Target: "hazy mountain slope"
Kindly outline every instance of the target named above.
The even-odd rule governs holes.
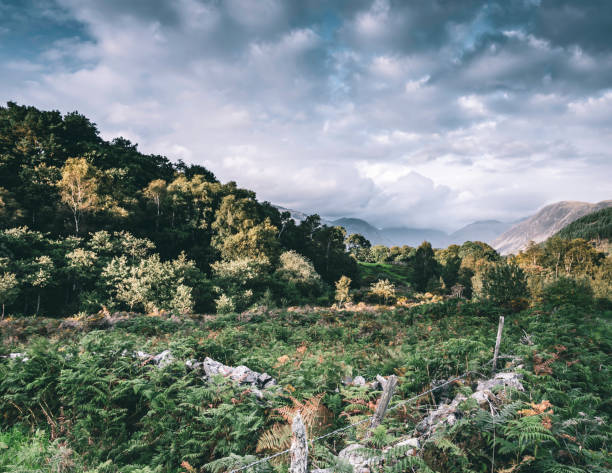
[[[487,220],[485,221],[478,221],[467,225],[449,235],[448,242],[450,244],[458,244],[460,245],[466,241],[481,241],[490,244],[513,225],[512,223],[501,222],[496,220]]]
[[[396,227],[392,228],[383,228],[381,231],[385,238],[389,241],[389,245],[395,245],[400,246],[404,245],[415,246],[419,246],[423,241],[427,241],[431,243],[433,247],[441,248],[447,246],[448,235],[442,231],[434,229],[424,229],[401,227]]]
[[[292,218],[296,221],[296,224],[298,224],[302,221],[305,220],[308,215],[307,214],[303,212],[290,209],[277,205],[272,205],[280,212],[288,212],[290,213]]]
[[[583,238],[587,240],[598,239],[612,239],[612,207],[608,207],[586,215],[578,219],[566,226],[560,231],[556,235],[562,238],[568,239]]]
[[[390,243],[381,230],[380,230],[364,220],[356,218],[339,218],[341,219],[334,220],[329,223],[331,225],[344,227],[348,234],[358,233],[362,235],[370,241],[374,245],[382,244],[383,245],[389,245]]]
[[[543,241],[574,221],[588,214],[604,208],[612,206],[612,199],[594,204],[585,202],[567,201],[562,201],[545,207],[528,219],[513,226],[497,238],[492,246],[502,254],[517,253],[527,245],[529,241],[539,242]]]
[[[380,229],[362,219],[344,217],[333,220],[321,218],[321,223],[332,226],[343,226],[349,234],[359,233],[368,239],[373,245],[400,246],[404,245],[417,246],[424,241],[428,241],[435,247],[445,247],[452,243],[461,244],[467,241],[482,241],[490,244],[497,237],[513,224],[491,220],[474,222],[456,231],[450,235],[441,230],[425,228],[391,227]],[[308,216],[303,212],[276,205],[277,210],[290,212],[292,217],[298,224]]]

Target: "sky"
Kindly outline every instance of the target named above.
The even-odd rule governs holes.
[[[612,198],[612,1],[480,0],[345,0],[0,0],[0,104],[9,101],[65,112],[78,111],[94,121],[105,139],[121,136],[139,144],[139,150],[206,166],[223,182],[231,180],[256,192],[259,198],[290,208],[329,217],[359,217],[381,226],[431,227],[451,231],[475,220],[516,221],[559,199],[595,202]]]

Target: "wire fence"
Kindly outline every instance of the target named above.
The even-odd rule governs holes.
[[[438,390],[470,375],[480,375],[480,370],[493,362],[492,359],[473,370],[469,370],[458,376],[451,378],[443,383],[412,397],[398,402],[388,407],[387,412],[397,409],[403,406],[433,393]],[[372,415],[343,427],[319,436],[308,440],[311,445],[326,438],[331,437],[368,422],[371,422],[374,416]],[[232,469],[229,473],[237,473],[249,469],[273,459],[291,452],[291,447],[284,450],[237,468]],[[512,357],[511,355],[500,355],[499,358]]]

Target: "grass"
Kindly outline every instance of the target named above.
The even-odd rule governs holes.
[[[363,284],[368,285],[380,279],[387,279],[397,286],[410,286],[410,275],[408,266],[398,265],[386,263],[375,263],[359,262],[358,264]]]

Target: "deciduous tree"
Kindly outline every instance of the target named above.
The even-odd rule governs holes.
[[[93,166],[84,158],[69,158],[62,169],[62,177],[58,184],[60,189],[62,201],[67,204],[73,215],[75,227],[75,234],[79,235],[79,227],[83,213],[91,211],[95,209],[99,200],[97,192],[98,184],[97,169]]]

